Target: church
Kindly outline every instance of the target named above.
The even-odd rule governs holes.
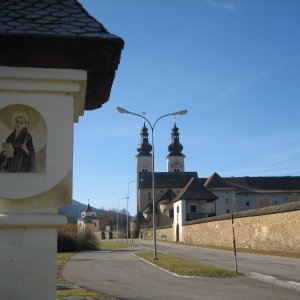
[[[137,233],[140,229],[152,226],[154,210],[155,216],[155,224],[159,227],[172,225],[175,227],[189,221],[240,211],[266,207],[273,205],[283,204],[300,200],[300,176],[270,177],[222,177],[215,172],[207,178],[199,178],[196,171],[185,171],[185,156],[182,152],[184,146],[180,143],[179,134],[179,130],[175,121],[171,134],[171,142],[168,147],[167,164],[167,172],[155,172],[154,176],[155,186],[154,194],[155,206],[153,210],[152,185],[152,146],[148,140],[148,129],[144,123],[140,135],[140,142],[137,147],[138,154],[136,155],[137,181],[137,213],[131,221],[131,231]]]

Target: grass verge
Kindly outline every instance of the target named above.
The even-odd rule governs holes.
[[[225,278],[232,277],[236,277],[235,272],[228,270],[224,268],[216,267],[203,264],[190,260],[189,260],[176,256],[159,252],[158,255],[158,260],[152,260],[154,254],[150,251],[144,251],[136,253],[137,256],[155,264],[156,265],[173,273],[184,276],[210,277],[221,277]]]
[[[112,240],[104,240],[100,242],[99,241],[98,248],[102,250],[115,250],[122,249],[130,247],[134,247],[135,245],[130,241],[129,240],[128,245],[126,241],[117,241],[119,242]]]
[[[260,250],[248,248],[237,248],[237,252],[246,253],[258,254],[276,256],[285,257],[296,258],[300,258],[300,252],[296,253],[297,252],[289,252],[270,250]],[[207,248],[219,250],[233,251],[232,248],[233,247],[216,246],[208,245],[200,245],[185,243],[181,243],[179,244],[185,245],[196,246],[204,248]]]

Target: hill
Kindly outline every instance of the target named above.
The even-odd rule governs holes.
[[[87,207],[87,205],[73,199],[71,204],[70,205],[66,205],[60,208],[58,212],[60,214],[65,215],[68,219],[69,223],[76,223],[77,221],[80,217],[81,212],[85,211]],[[113,228],[117,227],[116,226],[117,220],[117,211],[115,210],[109,210],[109,211],[102,209],[98,209],[94,207],[91,206],[92,210],[96,212],[98,218],[99,216],[100,220],[100,226],[101,228],[105,228],[106,226],[110,226]],[[118,215],[119,229],[125,228],[126,224],[127,215],[126,214],[126,210],[122,209],[119,213]],[[129,217],[129,221],[131,219],[130,215]]]
[[[77,220],[80,216],[80,213],[86,210],[87,206],[87,205],[77,201],[73,199],[71,204],[70,205],[66,205],[60,208],[58,212],[58,213],[66,216],[70,218],[75,219]],[[101,213],[102,214],[107,211],[102,209],[98,209],[91,206],[92,210],[95,211],[98,217],[101,217]]]

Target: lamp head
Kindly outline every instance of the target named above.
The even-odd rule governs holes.
[[[116,110],[118,110],[116,111],[123,114],[126,113],[124,114],[128,114],[131,113],[127,110],[123,108],[119,107],[118,106]]]
[[[180,110],[182,111],[175,112],[174,115],[183,115],[187,114],[188,111],[186,110]]]

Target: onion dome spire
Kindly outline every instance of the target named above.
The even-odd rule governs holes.
[[[137,151],[140,153],[137,155],[142,156],[149,156],[152,154],[150,153],[152,150],[152,146],[148,141],[148,129],[145,125],[145,121],[143,127],[141,130],[140,137],[141,135],[141,141],[139,145],[137,147]]]
[[[174,127],[172,128],[171,139],[171,143],[168,148],[169,154],[169,156],[182,156],[184,155],[180,152],[183,150],[183,146],[180,144],[179,139],[179,134],[178,130],[179,130],[177,126],[176,125],[176,120],[174,123]]]

